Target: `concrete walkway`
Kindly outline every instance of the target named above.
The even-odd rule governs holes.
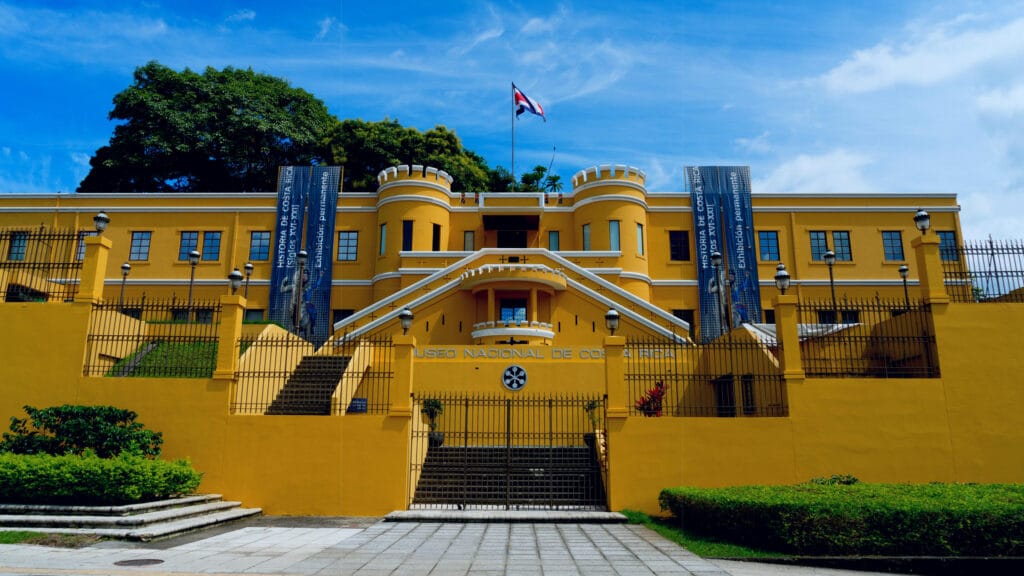
[[[26,575],[229,574],[264,574],[364,576],[491,575],[640,575],[657,574],[711,576],[814,575],[867,574],[843,571],[740,563],[715,563],[700,558],[642,526],[615,524],[525,524],[395,523],[379,522],[363,527],[314,527],[244,526],[212,536],[185,541],[150,544],[107,542],[77,550],[24,545],[0,545],[0,576]]]

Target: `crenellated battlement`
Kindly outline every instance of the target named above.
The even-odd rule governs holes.
[[[453,179],[448,173],[433,167],[413,164],[415,165],[403,165],[393,166],[380,171],[377,176],[379,185],[401,181],[409,180],[416,181],[424,181],[438,184],[450,190]]]
[[[574,189],[589,183],[597,181],[610,181],[615,180],[632,182],[644,186],[646,179],[646,173],[638,168],[621,164],[609,165],[611,164],[602,164],[581,170],[574,175],[572,179],[572,185]]]

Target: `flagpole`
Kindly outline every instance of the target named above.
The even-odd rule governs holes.
[[[512,150],[511,171],[512,179],[510,191],[515,192],[515,171],[514,167],[515,145],[515,139],[514,135],[516,103],[515,100],[515,87],[513,82],[512,84],[512,100],[513,104],[511,118],[512,128],[511,126],[512,140]]]

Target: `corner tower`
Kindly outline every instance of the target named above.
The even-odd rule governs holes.
[[[605,164],[578,171],[572,178],[574,205],[574,217],[576,246],[584,250],[619,252],[618,264],[622,271],[618,283],[623,288],[644,299],[650,299],[648,232],[646,174],[638,168],[619,164],[609,165]]]

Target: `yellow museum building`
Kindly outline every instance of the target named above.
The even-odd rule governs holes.
[[[688,192],[648,191],[643,170],[622,164],[581,169],[563,192],[456,193],[450,175],[433,167],[402,165],[381,170],[376,191],[332,190],[333,221],[316,252],[302,239],[317,220],[312,210],[293,235],[298,251],[283,259],[281,193],[31,194],[0,196],[0,318],[6,355],[0,417],[19,415],[22,405],[109,404],[134,409],[147,426],[165,433],[165,455],[187,457],[205,474],[202,491],[217,491],[277,514],[373,514],[415,507],[488,506],[633,508],[657,511],[657,491],[667,486],[797,482],[833,474],[852,474],[868,481],[1024,481],[1024,434],[1012,330],[1024,317],[1024,307],[1002,294],[987,294],[965,262],[956,196],[952,193],[802,194],[723,194],[715,206],[718,229],[703,219],[712,202],[691,180]],[[329,259],[329,300],[307,315],[302,287],[317,255]],[[93,217],[102,212],[110,223],[97,235]],[[499,483],[486,469],[500,460]],[[274,271],[286,259],[297,273]],[[275,305],[283,290],[291,304]],[[326,338],[312,338],[314,323]]]

